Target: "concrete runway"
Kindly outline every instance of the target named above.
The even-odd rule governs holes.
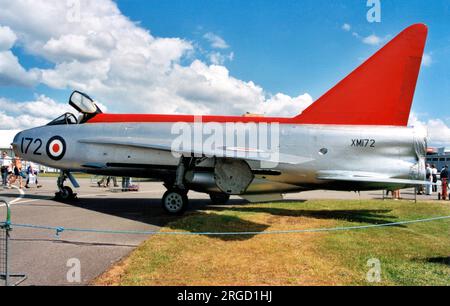
[[[132,231],[155,231],[177,217],[167,217],[160,206],[160,199],[165,191],[161,183],[140,183],[140,192],[118,193],[94,186],[88,178],[79,180],[81,187],[78,191],[79,200],[70,205],[53,201],[57,178],[41,178],[40,183],[44,186],[40,189],[27,189],[19,200],[20,192],[15,189],[1,191],[0,197],[16,202],[12,206],[12,222],[18,224],[28,224],[70,228],[78,228]],[[53,231],[13,228],[11,244],[11,273],[25,273],[29,278],[21,285],[80,285],[87,284],[113,264],[128,254],[149,236],[142,235],[126,235],[64,232],[59,239]],[[382,199],[382,192],[365,192],[360,194],[347,192],[314,191],[299,194],[287,195],[286,200],[333,199]],[[70,269],[67,265],[70,259],[78,259],[81,265],[81,283],[69,283],[66,276]],[[209,204],[208,195],[190,192],[189,196],[191,200],[191,210],[202,210]],[[0,207],[0,220],[5,220],[6,211],[5,207]],[[413,191],[404,192],[405,198],[414,199]],[[233,203],[243,203],[239,198],[233,198]],[[436,199],[435,198],[420,197],[420,199]]]

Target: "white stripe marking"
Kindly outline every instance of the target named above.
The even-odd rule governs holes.
[[[9,202],[10,205],[16,204],[16,203],[24,198],[25,194],[25,192],[21,189],[17,188],[19,187],[13,186],[11,187],[19,191],[19,197],[18,197],[12,201]],[[6,206],[5,204],[1,204],[0,207],[4,207]],[[1,193],[0,195],[1,197]]]

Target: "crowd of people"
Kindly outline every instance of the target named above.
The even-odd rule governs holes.
[[[113,176],[103,176],[97,183],[98,187],[102,187],[105,188],[110,187],[111,182],[113,182],[115,188],[118,188],[119,186],[117,182],[117,178]],[[122,191],[126,192],[127,191],[136,191],[140,188],[136,185],[133,185],[132,180],[130,177],[123,177],[122,180]]]
[[[426,180],[431,183],[433,183],[433,185],[426,185],[425,192],[426,195],[434,195],[432,194],[438,192],[438,185],[437,187],[438,179],[438,175],[439,171],[438,170],[434,164],[427,164],[426,167]],[[441,169],[440,174],[440,178],[442,189],[442,195],[445,199],[447,195],[449,173],[448,172],[448,165],[445,165],[445,167]]]
[[[17,183],[17,188],[23,189],[24,187],[29,188],[34,185],[39,188],[42,186],[38,184],[38,179],[39,169],[35,164],[31,162],[27,162],[23,161],[17,156],[13,158],[9,157],[6,151],[3,151],[0,160],[1,169],[2,185],[4,189],[11,189],[13,185]]]

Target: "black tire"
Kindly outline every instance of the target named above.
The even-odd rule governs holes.
[[[59,197],[64,201],[69,201],[74,199],[75,198],[73,190],[69,187],[65,185],[59,193]]]
[[[209,194],[211,201],[213,205],[224,205],[228,203],[230,199],[230,195],[223,193],[211,193],[213,194]]]
[[[184,213],[187,209],[189,204],[187,193],[182,191],[176,190],[168,190],[164,195],[162,199],[162,206],[165,212],[170,215],[178,216],[184,214]]]

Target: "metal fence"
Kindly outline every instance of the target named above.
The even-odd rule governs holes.
[[[9,241],[9,233],[10,215],[10,211],[8,203],[4,200],[0,200],[0,205],[5,207],[7,212],[6,219],[5,221],[0,223],[0,281],[0,285],[8,286],[9,284],[8,258],[9,252],[8,253]]]
[[[0,207],[4,207],[6,210],[6,217],[4,222],[0,222],[0,286],[14,286],[19,284],[26,280],[26,276],[22,274],[10,274],[10,237],[11,229],[11,213],[9,204],[6,200],[0,199]]]

